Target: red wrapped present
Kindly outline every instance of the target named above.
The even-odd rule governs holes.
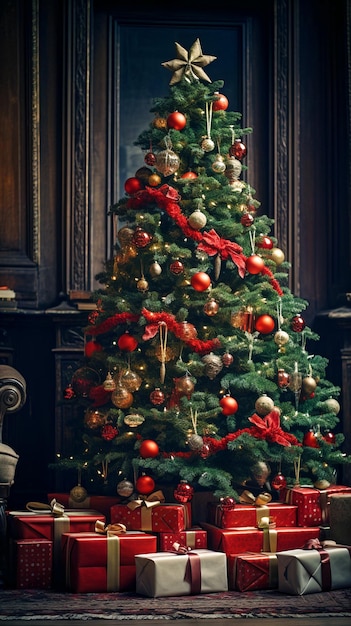
[[[121,502],[121,497],[115,497],[94,495],[86,497],[83,501],[79,502],[75,501],[68,493],[48,493],[48,499],[49,504],[54,499],[61,503],[66,508],[73,509],[96,510],[105,515],[106,521],[110,523],[110,510],[112,506]]]
[[[127,504],[119,504],[111,507],[111,523],[122,523],[126,526],[127,530],[138,530],[156,532],[178,532],[187,529],[191,527],[191,503],[181,504],[163,504],[161,499],[157,500],[140,499],[132,501]],[[163,492],[154,492],[162,494]]]
[[[207,543],[209,549],[223,552],[227,555],[233,554],[237,554],[248,551],[259,552],[262,550],[262,532],[256,528],[252,527],[248,528],[232,529],[222,529],[214,525],[203,523],[201,525],[203,529],[207,531]]]
[[[179,543],[191,549],[199,549],[197,548],[206,549],[207,547],[207,535],[206,531],[199,527],[195,527],[191,529],[174,533],[171,532],[158,534],[158,547],[159,551],[172,551],[173,545],[175,543]]]
[[[19,539],[12,541],[11,549],[11,559],[9,564],[10,574],[10,584],[19,589],[50,589],[52,586],[52,542],[45,539]]]
[[[112,534],[108,531],[106,535],[94,533],[63,533],[62,538],[63,561],[65,566],[65,582],[67,590],[76,593],[90,593],[120,591],[134,591],[136,582],[135,555],[139,553],[155,552],[157,544],[157,537],[146,533],[136,532],[127,532],[119,534]]]
[[[320,537],[320,529],[312,527],[300,528],[295,527],[289,528],[275,528],[268,524],[262,526],[262,529],[248,528],[222,529],[210,524],[204,523],[200,525],[207,531],[208,549],[224,551],[228,556],[238,554],[245,552],[275,552],[303,547],[307,540]]]
[[[28,508],[31,504],[39,507],[34,511],[9,511],[7,515],[7,520],[9,536],[14,539],[36,539],[41,538],[49,540],[53,543],[53,572],[54,584],[61,582],[61,537],[64,532],[93,532],[97,521],[104,523],[106,520],[104,515],[96,511],[86,510],[65,510],[63,506],[54,502],[51,505],[51,511],[46,509],[48,505],[41,505],[41,503],[28,503]]]
[[[222,508],[221,504],[216,504],[211,501],[208,505],[208,522],[222,528],[230,528],[252,526],[259,526],[262,517],[269,517],[280,527],[293,527],[297,525],[297,506],[290,505],[283,503],[270,503],[265,505],[255,506],[247,504],[236,504],[234,508],[229,510]]]
[[[312,593],[325,592],[335,589],[347,588],[351,586],[351,547],[337,545],[327,541],[323,545],[316,541],[305,544],[305,549],[283,551],[277,554],[278,566],[278,590],[283,593],[294,595],[303,595]]]
[[[286,490],[285,495],[285,502],[294,505],[298,506],[297,515],[297,522],[298,526],[311,526],[328,525],[329,521],[329,509],[330,495],[338,493],[351,493],[351,487],[336,485],[331,485],[329,488],[320,490],[315,488],[297,486]]]
[[[235,590],[244,592],[248,591],[268,589],[274,589],[278,587],[278,565],[277,558],[275,553],[252,553],[246,552],[246,553],[235,555],[228,555],[227,561],[228,565],[228,582],[230,590]]]
[[[227,572],[227,561],[224,553],[201,549],[194,551],[181,550],[181,545],[179,552],[160,552],[148,554],[140,554],[135,556],[136,566],[136,593],[150,597],[180,596],[227,591],[228,587]]]

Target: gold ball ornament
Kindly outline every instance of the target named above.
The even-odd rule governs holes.
[[[118,408],[129,408],[133,403],[134,399],[132,393],[122,386],[118,386],[111,396],[111,400],[114,405]]]
[[[155,173],[149,176],[148,182],[149,186],[154,187],[156,187],[161,184],[161,177],[157,174]]]
[[[194,383],[191,378],[187,375],[186,375],[175,380],[175,387],[176,391],[184,395],[186,395],[191,394],[194,390]]]
[[[324,490],[329,488],[330,487],[330,483],[329,481],[325,479],[320,479],[322,480],[319,480],[314,483],[314,487],[319,490]]]
[[[238,179],[242,171],[242,166],[241,162],[233,157],[232,157],[227,160],[225,172],[225,176],[228,178],[228,182],[231,184],[236,180]]]
[[[289,335],[286,331],[280,330],[279,330],[275,333],[274,338],[274,342],[280,347],[285,346],[289,341]]]
[[[216,173],[224,173],[226,169],[226,165],[222,156],[220,155],[218,155],[215,160],[212,164],[212,170]]]
[[[145,293],[149,289],[149,285],[148,281],[144,278],[142,278],[137,281],[137,288],[141,293]]]
[[[329,412],[333,412],[337,416],[341,409],[339,402],[336,399],[332,398],[328,398],[324,403]]]
[[[275,265],[279,265],[283,263],[285,259],[285,256],[282,250],[274,247],[270,251],[269,257],[277,264]]]
[[[153,172],[150,168],[144,166],[138,169],[135,174],[135,177],[139,179],[144,183],[142,184],[147,184],[150,176],[151,174],[152,176]]]
[[[203,213],[198,209],[197,209],[189,216],[188,221],[188,223],[193,229],[198,230],[205,227],[207,220],[206,215]]]
[[[78,486],[73,487],[70,492],[70,497],[74,502],[78,503],[82,503],[87,498],[88,494],[86,489],[80,485],[76,485]]]
[[[201,145],[202,150],[204,150],[204,152],[210,152],[215,149],[215,145],[211,138],[210,138],[207,137],[202,140]]]
[[[264,394],[257,399],[255,403],[255,407],[257,414],[261,416],[265,416],[273,410],[274,406],[274,401],[268,396]]]
[[[314,392],[317,386],[317,382],[316,381],[313,377],[309,376],[302,378],[302,388],[305,393],[310,394]]]
[[[153,121],[153,124],[154,128],[161,130],[163,129],[167,129],[167,119],[162,117],[157,116]]]
[[[210,299],[209,301],[205,303],[203,309],[206,315],[210,317],[214,316],[218,313],[219,309],[219,305],[217,301],[214,299]]]

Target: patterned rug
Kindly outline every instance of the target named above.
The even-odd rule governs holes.
[[[332,617],[351,617],[351,589],[339,590],[302,596],[286,596],[275,590],[244,592],[227,592],[201,595],[150,599],[131,593],[76,594],[30,590],[6,590],[0,590],[0,621],[21,620],[26,621],[41,620],[94,620],[101,619],[121,621],[132,620],[158,620],[204,619],[261,618]]]

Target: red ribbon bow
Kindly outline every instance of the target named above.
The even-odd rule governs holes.
[[[253,436],[257,436],[262,439],[288,447],[293,443],[295,445],[299,445],[298,441],[294,436],[284,432],[280,426],[280,413],[277,409],[273,409],[270,413],[263,418],[255,414],[249,418],[249,421],[254,424],[254,428],[250,429]]]
[[[203,233],[202,241],[198,245],[198,249],[206,252],[209,256],[213,256],[219,254],[222,260],[227,260],[229,257],[237,266],[240,277],[244,277],[246,269],[246,261],[245,257],[242,253],[242,248],[236,243],[226,239],[221,238],[215,230],[213,228],[208,232]]]

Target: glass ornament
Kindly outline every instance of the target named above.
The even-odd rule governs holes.
[[[235,509],[236,503],[234,498],[230,496],[227,496],[220,499],[220,508],[224,511],[231,511]]]
[[[106,422],[106,413],[96,409],[90,408],[86,410],[84,417],[84,423],[89,429],[94,430],[102,427]]]
[[[131,428],[135,428],[139,426],[145,421],[145,417],[143,415],[136,413],[131,413],[124,417],[124,423],[130,427]]]
[[[77,396],[88,397],[89,394],[92,388],[100,384],[100,376],[96,371],[91,368],[87,367],[82,367],[77,370],[73,375],[71,381],[72,388],[74,392]]]
[[[167,149],[160,152],[156,155],[155,168],[165,176],[169,176],[175,173],[179,168],[180,164],[180,160],[177,154],[173,151],[167,148]]]
[[[221,358],[213,353],[208,353],[210,354],[202,356],[202,360],[205,364],[205,373],[210,380],[214,380],[215,377],[222,371],[223,367],[223,363]]]
[[[242,141],[240,138],[234,140],[234,142],[230,148],[229,151],[230,156],[234,157],[239,160],[241,161],[247,154],[247,150],[246,146]]]
[[[212,164],[212,170],[216,173],[223,173],[226,169],[226,165],[222,156],[220,155],[218,155],[215,160]]]
[[[152,236],[140,227],[137,227],[133,235],[132,242],[137,248],[144,248],[148,246],[151,242],[152,240]]]
[[[186,321],[185,321],[181,323],[181,328],[179,334],[180,339],[184,340],[195,339],[197,336],[197,331],[194,325]]]
[[[202,140],[201,145],[202,150],[204,150],[204,152],[210,152],[215,149],[215,145],[211,138],[210,138],[207,137]]]
[[[175,275],[179,275],[183,273],[184,269],[184,267],[183,263],[179,260],[174,260],[170,265],[170,269],[171,273]]]
[[[200,435],[196,434],[192,434],[188,439],[188,445],[192,451],[200,451],[203,446],[203,439]]]
[[[81,503],[85,501],[88,496],[87,490],[83,487],[80,485],[76,485],[76,486],[72,488],[69,495],[72,500],[77,503]]]
[[[224,355],[223,353],[222,359],[223,365],[226,367],[228,367],[233,363],[234,359],[233,355],[229,353],[225,353]]]
[[[165,395],[161,389],[160,388],[156,388],[155,390],[150,393],[150,400],[153,405],[157,406],[163,404],[165,400]]]
[[[214,316],[218,313],[219,309],[219,305],[217,301],[214,299],[210,299],[209,301],[205,303],[203,309],[206,315],[210,317]]]
[[[121,480],[117,485],[117,494],[124,498],[128,498],[132,495],[134,491],[134,487],[133,483],[132,483],[126,479]]]
[[[289,386],[290,378],[289,374],[287,372],[286,373],[284,369],[280,368],[279,370],[278,368],[278,384],[280,388],[285,389]]]
[[[287,480],[286,479],[280,471],[271,481],[271,485],[274,490],[279,491],[285,488],[287,484]]]
[[[125,388],[119,385],[113,393],[112,391],[111,399],[112,403],[118,408],[129,408],[133,403],[134,399],[132,393]]]
[[[124,387],[131,392],[138,391],[142,383],[142,379],[137,373],[133,371],[128,369],[127,371],[123,372],[120,378],[120,384]]]

